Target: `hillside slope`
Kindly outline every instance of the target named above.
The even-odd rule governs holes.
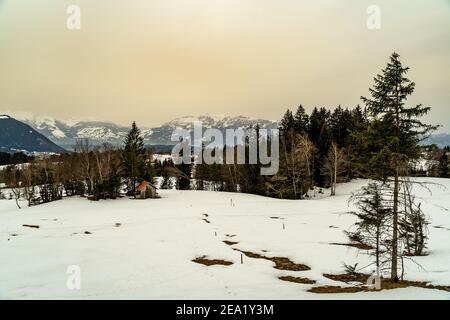
[[[0,115],[0,151],[7,152],[19,151],[36,152],[61,153],[66,151],[60,147],[28,125],[24,123],[5,115]]]

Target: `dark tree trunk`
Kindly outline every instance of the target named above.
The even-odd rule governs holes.
[[[393,227],[392,248],[391,275],[391,279],[396,282],[398,281],[397,267],[398,251],[398,208],[399,186],[399,175],[398,164],[397,166],[394,181],[394,197],[393,202],[394,200],[393,209]]]

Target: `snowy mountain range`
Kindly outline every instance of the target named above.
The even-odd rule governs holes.
[[[85,138],[89,139],[90,143],[94,145],[98,145],[107,142],[117,146],[122,144],[126,135],[129,130],[129,126],[124,126],[109,122],[93,120],[64,120],[46,116],[37,116],[26,113],[20,113],[8,112],[10,116],[27,124],[52,142],[67,150],[73,149],[76,139]],[[197,116],[188,116],[180,117],[165,123],[158,127],[143,127],[139,122],[144,139],[146,145],[151,145],[166,146],[175,144],[171,140],[172,132],[177,128],[192,130],[193,122],[198,121],[202,122],[204,128],[216,128],[223,131],[228,128],[237,128],[241,127],[245,128],[259,124],[261,128],[275,128],[279,125],[277,121],[258,119],[241,116],[213,115],[201,115]],[[424,143],[429,144],[437,144],[440,148],[450,144],[450,134],[441,133],[432,136]]]
[[[124,139],[130,128],[109,122],[91,120],[85,121],[80,121],[56,119],[48,116],[36,116],[29,114],[19,114],[10,113],[11,116],[27,124],[56,144],[68,150],[72,149],[75,143],[76,139],[87,138],[94,145],[107,142],[115,145],[119,145],[123,143]],[[229,128],[237,128],[241,127],[245,128],[254,125],[259,124],[261,128],[276,128],[278,124],[274,121],[238,116],[214,115],[202,115],[198,116],[188,116],[177,118],[154,128],[140,127],[144,138],[145,144],[150,145],[173,145],[171,138],[172,132],[177,128],[192,130],[193,121],[201,121],[204,128],[216,128],[222,130]]]

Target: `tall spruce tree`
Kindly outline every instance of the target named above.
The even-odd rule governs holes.
[[[309,117],[304,108],[301,104],[297,109],[297,110],[294,116],[294,126],[296,133],[300,135],[304,135],[308,133],[309,127]]]
[[[145,174],[146,158],[146,154],[144,146],[144,141],[139,128],[137,127],[136,122],[133,122],[130,132],[127,135],[125,139],[125,146],[122,152],[122,162],[123,176],[127,179],[128,183],[128,191],[134,194],[134,190]]]
[[[285,113],[283,117],[280,122],[280,134],[283,136],[287,135],[290,131],[294,130],[295,124],[294,116],[293,116],[292,112],[288,109]]]
[[[182,190],[190,190],[190,185],[192,170],[192,164],[190,163],[181,163],[183,164],[175,165],[177,180],[177,189]]]
[[[310,116],[309,133],[309,138],[316,148],[316,151],[314,157],[314,166],[313,171],[314,181],[320,186],[324,186],[326,178],[321,172],[324,162],[329,150],[331,143],[331,138],[329,125],[330,111],[324,108],[319,108],[321,109],[314,108]]]
[[[366,106],[371,122],[368,129],[359,137],[366,141],[366,146],[370,147],[366,154],[368,157],[365,165],[370,168],[371,177],[386,181],[393,180],[392,236],[391,279],[397,282],[398,278],[397,269],[399,234],[398,226],[399,214],[399,191],[402,177],[407,175],[410,161],[419,158],[420,154],[419,142],[436,127],[422,123],[419,118],[429,112],[431,108],[418,105],[410,107],[406,105],[407,98],[414,92],[415,83],[406,78],[409,68],[403,66],[397,53],[393,53],[385,69],[374,78],[375,85],[370,89],[371,98],[361,97]]]

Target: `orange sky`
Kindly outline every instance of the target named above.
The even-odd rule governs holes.
[[[153,126],[176,117],[192,114],[219,114],[242,115],[278,120],[288,107],[293,108],[301,103],[309,109],[315,106],[353,106],[360,102],[359,97],[366,94],[374,76],[386,63],[389,55],[395,50],[400,53],[405,64],[412,68],[410,78],[417,83],[417,90],[411,101],[431,105],[434,110],[429,120],[445,125],[443,131],[450,131],[450,3],[446,0],[376,0],[382,11],[382,30],[372,32],[366,28],[367,8],[374,1],[328,0],[308,1],[292,0],[78,0],[0,0],[0,110],[24,111],[64,118],[94,118],[127,124],[135,118],[144,126]],[[69,31],[66,27],[66,9],[69,4],[78,4],[82,9],[81,31]]]

